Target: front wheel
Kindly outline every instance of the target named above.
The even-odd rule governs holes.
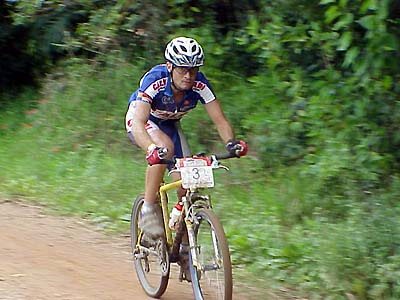
[[[136,198],[133,205],[131,217],[131,244],[135,268],[140,284],[148,296],[155,298],[159,298],[165,291],[167,287],[169,279],[170,266],[169,257],[165,241],[160,239],[158,242],[149,244],[149,242],[143,239],[143,235],[139,227],[140,212],[144,201],[143,195],[141,195]]]
[[[218,218],[212,210],[208,209],[201,209],[194,214],[197,221],[193,226],[193,232],[195,236],[197,262],[191,254],[189,257],[193,291],[196,299],[217,299],[232,300],[232,270],[229,249],[226,237],[222,226]]]

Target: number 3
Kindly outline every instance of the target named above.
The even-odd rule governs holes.
[[[192,171],[193,175],[193,179],[198,180],[200,177],[199,169],[197,168],[193,168]]]

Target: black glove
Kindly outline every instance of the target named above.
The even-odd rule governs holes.
[[[247,154],[248,150],[248,146],[246,142],[242,140],[229,140],[227,144],[226,143],[226,148],[228,152],[238,157],[244,156]]]

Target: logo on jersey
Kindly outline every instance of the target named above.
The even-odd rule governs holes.
[[[164,96],[163,96],[161,100],[163,104],[167,105],[168,104],[173,104],[174,102],[173,98],[172,97]]]
[[[199,91],[204,89],[206,86],[205,84],[199,81],[195,81],[194,85],[193,86],[193,90]]]
[[[159,91],[160,89],[165,88],[165,87],[167,83],[167,78],[163,78],[153,83],[152,87],[155,91]]]

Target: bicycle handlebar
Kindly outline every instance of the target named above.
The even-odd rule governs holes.
[[[227,152],[229,153],[212,154],[208,156],[200,154],[201,155],[194,155],[193,157],[197,156],[200,157],[209,157],[213,160],[223,160],[233,158],[240,158],[234,154]],[[159,164],[170,164],[175,165],[177,161],[177,160],[181,158],[177,158],[175,157],[171,159],[162,159]]]
[[[212,155],[210,156],[214,156],[217,160],[221,160],[233,158],[240,158],[240,157],[234,154],[227,152],[228,153],[218,154]]]

